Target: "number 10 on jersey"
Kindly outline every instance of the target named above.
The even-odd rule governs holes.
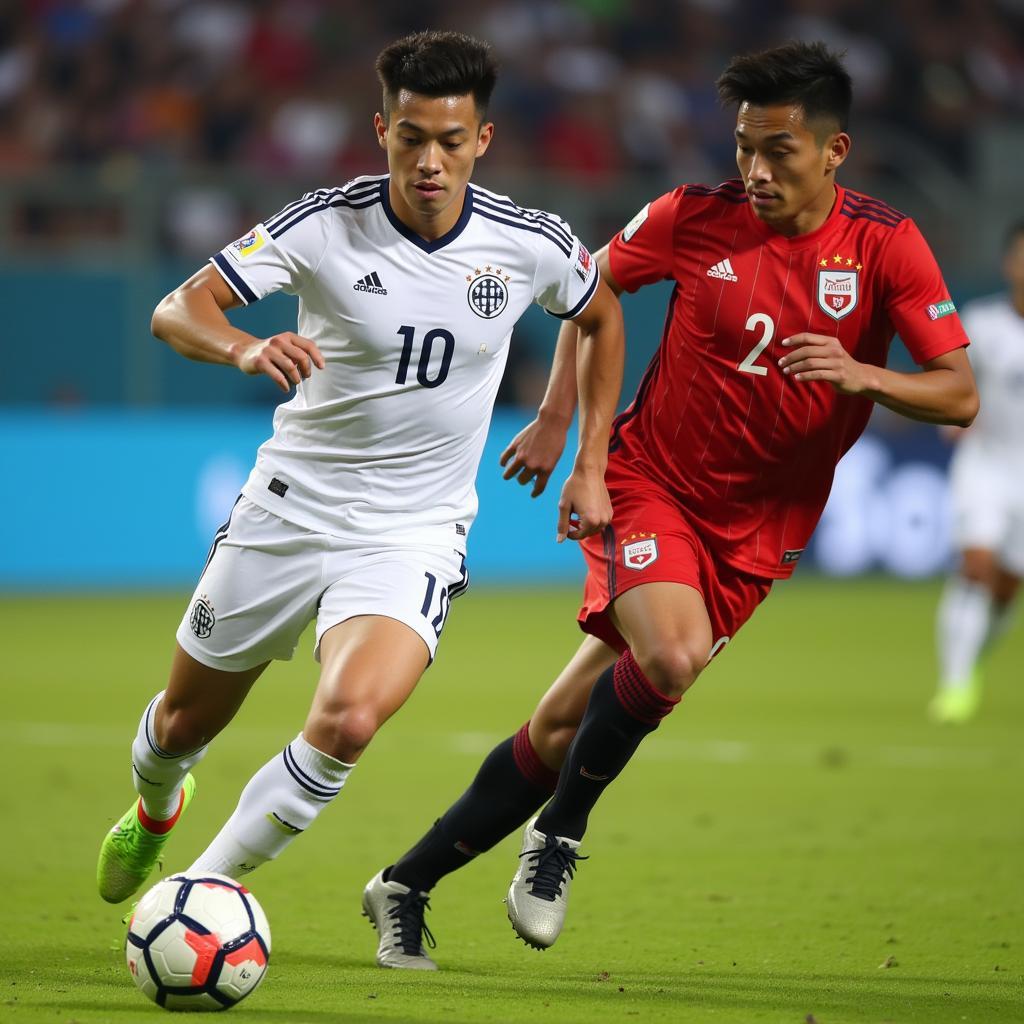
[[[416,379],[420,385],[426,388],[435,388],[442,384],[448,375],[454,351],[455,340],[453,335],[447,330],[436,328],[427,332],[422,338],[416,372]],[[395,381],[398,384],[406,384],[415,346],[416,327],[402,326],[397,332],[404,340]],[[430,377],[430,364],[434,346],[438,343],[443,343],[439,367],[434,375]]]

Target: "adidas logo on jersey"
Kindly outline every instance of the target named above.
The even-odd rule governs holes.
[[[387,289],[383,287],[381,280],[376,272],[372,272],[361,279],[354,284],[354,290],[367,292],[380,295],[387,295]]]
[[[739,281],[737,276],[734,272],[730,260],[727,258],[715,264],[715,265],[707,271],[707,276],[733,282]]]

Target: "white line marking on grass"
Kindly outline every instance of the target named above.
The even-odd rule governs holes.
[[[0,722],[0,742],[9,745],[17,745],[29,747],[123,747],[127,757],[134,735],[134,727],[127,725],[80,724],[65,722]],[[215,740],[219,746],[234,747],[251,745],[255,741],[279,742],[282,734],[280,730],[243,727],[233,727]]]
[[[477,756],[486,754],[504,738],[496,734],[481,732],[471,732],[449,734],[451,749],[460,754]]]
[[[5,743],[34,747],[105,747],[117,745],[128,746],[131,741],[127,728],[111,726],[85,725],[62,722],[9,722],[0,727],[0,735]]]
[[[742,763],[758,758],[754,745],[746,741],[726,740],[703,740],[697,741],[662,738],[652,738],[644,748],[645,754],[656,759],[672,761],[677,760],[711,763]]]
[[[981,768],[991,768],[997,764],[998,752],[990,749],[950,748],[938,748],[901,746],[880,748],[878,752],[883,761],[898,766],[930,768],[939,765],[952,763],[959,766]]]
[[[646,759],[667,762],[689,762],[719,764],[741,764],[749,762],[802,765],[877,763],[902,767],[929,769],[945,765],[963,769],[987,770],[997,766],[1006,753],[994,749],[903,745],[871,747],[836,744],[763,744],[740,740],[718,739],[689,740],[664,737],[652,737],[642,745],[639,756]],[[495,733],[470,732],[448,734],[447,748],[460,755],[483,756],[505,737]]]
[[[748,763],[818,765],[833,763],[849,765],[880,763],[905,768],[926,770],[946,766],[967,770],[987,770],[1021,761],[1020,753],[1003,749],[903,745],[870,747],[861,745],[790,743],[769,744],[727,739],[690,740],[665,737],[651,737],[640,750],[640,757],[654,761],[723,764],[744,764]],[[44,748],[129,748],[132,736],[130,727],[112,725],[22,721],[0,723],[0,742],[9,746]],[[479,732],[455,732],[435,734],[435,742],[442,748],[459,755],[477,757],[485,755],[505,737],[497,733]],[[230,748],[249,747],[254,743],[267,744],[269,748],[281,741],[281,730],[235,725],[215,740],[217,746]],[[386,730],[375,745],[380,748],[389,748],[391,736]]]

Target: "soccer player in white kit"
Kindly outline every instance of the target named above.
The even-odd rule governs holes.
[[[980,660],[1007,625],[1024,570],[1024,224],[1022,220],[1008,231],[1002,268],[1008,285],[1007,292],[967,303],[961,318],[972,343],[970,353],[982,404],[976,421],[966,432],[951,428],[958,436],[950,471],[954,518],[954,539],[962,559],[947,582],[937,613],[937,639],[940,667],[939,687],[929,706],[930,716],[941,722],[963,722],[977,711],[981,690]]]
[[[195,788],[191,772],[271,660],[290,658],[305,626],[315,620],[319,681],[303,731],[251,778],[226,826],[190,868],[239,877],[282,852],[338,793],[374,733],[405,702],[432,659],[452,600],[467,587],[466,542],[477,508],[474,480],[514,325],[532,301],[579,326],[580,446],[559,505],[558,539],[581,539],[603,529],[612,514],[603,479],[609,430],[621,383],[623,335],[620,307],[600,277],[591,255],[561,219],[468,184],[477,157],[484,155],[494,131],[485,114],[496,72],[488,45],[458,33],[424,32],[392,43],[376,59],[384,103],[373,123],[390,172],[310,193],[252,229],[162,301],[153,316],[153,333],[189,358],[268,376],[293,397],[276,410],[273,431],[212,550],[181,624],[167,688],[146,706],[132,748],[133,781],[139,797],[103,840],[97,872],[100,895],[112,903],[129,898],[146,880]],[[260,339],[231,326],[224,312],[279,290],[298,296],[298,330]]]

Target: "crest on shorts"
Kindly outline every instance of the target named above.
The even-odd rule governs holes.
[[[859,294],[858,279],[862,264],[851,257],[836,256],[821,259],[817,276],[817,299],[819,307],[828,315],[836,320],[841,320],[852,312],[857,305]]]
[[[483,271],[479,267],[466,277],[468,283],[467,300],[471,309],[479,316],[486,319],[497,317],[506,308],[508,301],[508,292],[507,285],[510,280],[510,275],[504,274],[501,268],[486,267]]]
[[[622,557],[625,568],[641,571],[657,560],[659,553],[655,534],[640,533],[632,534],[623,542]]]
[[[190,627],[195,635],[202,640],[210,636],[216,621],[213,609],[206,595],[202,595],[193,603],[189,621]]]

